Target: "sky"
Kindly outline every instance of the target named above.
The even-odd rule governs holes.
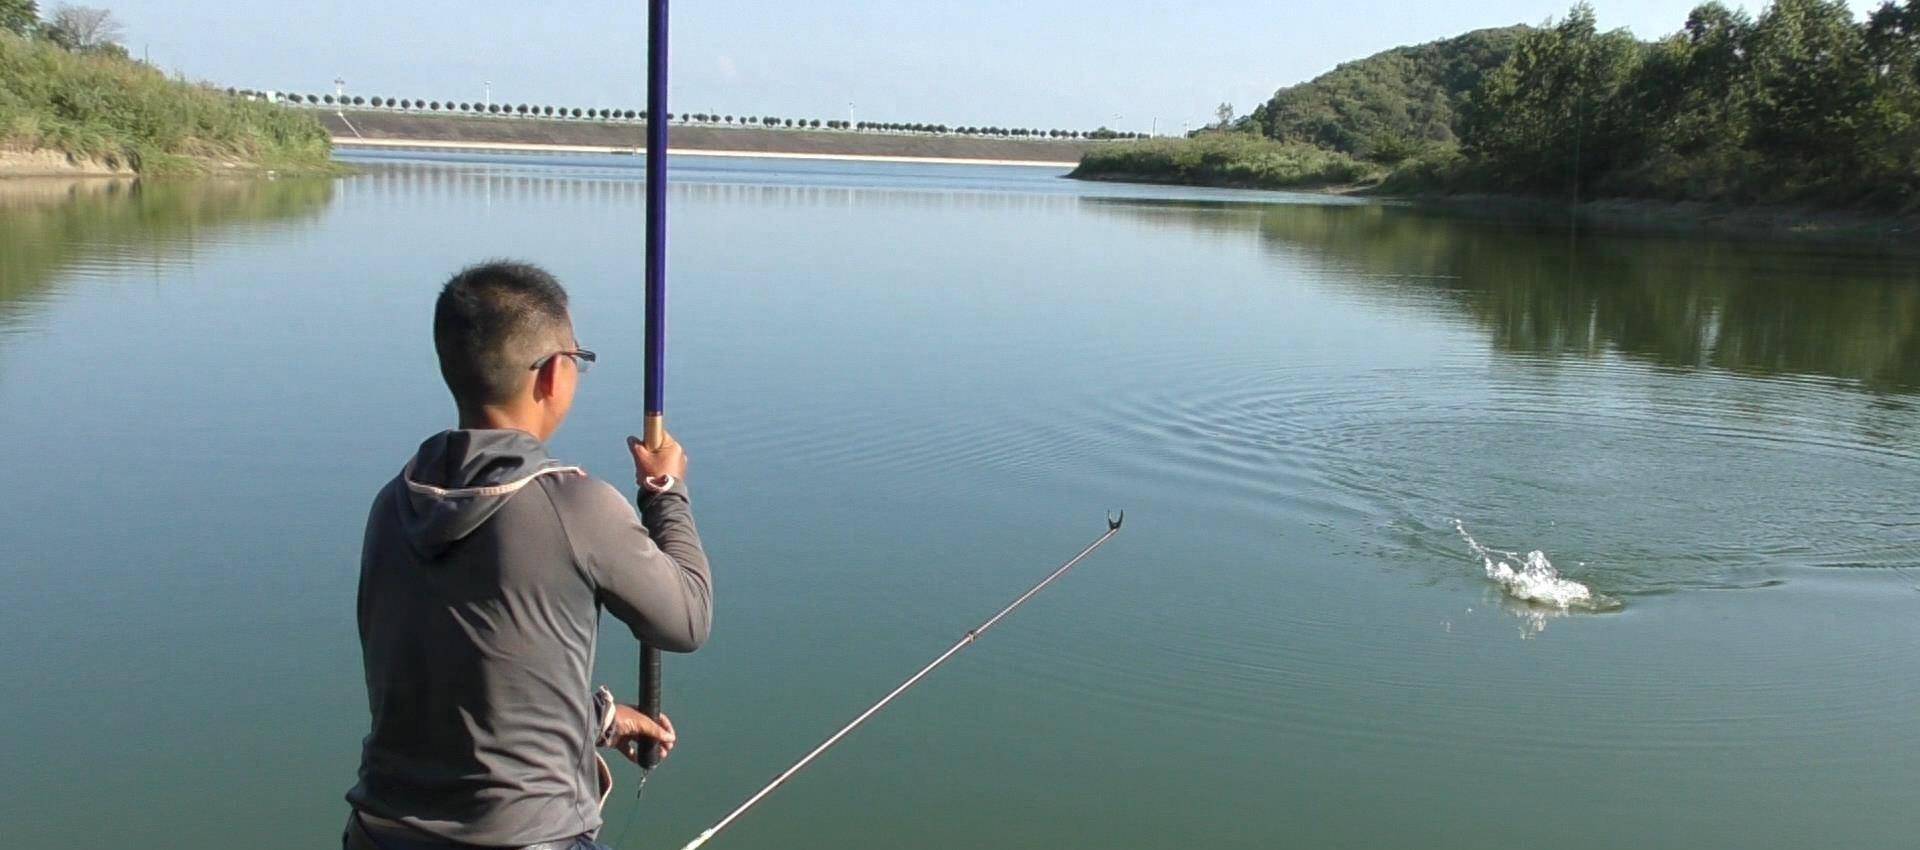
[[[856,2],[852,0],[683,0],[672,5],[671,111],[933,123],[1172,132],[1206,123],[1222,101],[1248,112],[1279,87],[1307,80],[1342,62],[1479,28],[1541,21],[1564,14],[1572,0],[1482,0],[1472,3],[1395,0],[1193,0],[961,0],[957,2]],[[646,3],[599,0],[341,0],[320,4],[237,3],[208,0],[82,0],[111,8],[125,24],[127,48],[168,70],[224,86],[326,94],[343,77],[350,95],[481,101],[488,81],[496,102],[640,109],[644,103]],[[1652,38],[1678,30],[1697,0],[1594,0],[1601,25]],[[1850,0],[1859,15],[1879,0]]]

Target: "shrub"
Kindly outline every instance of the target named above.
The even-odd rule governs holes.
[[[1086,153],[1072,177],[1115,178],[1273,189],[1370,181],[1381,176],[1382,169],[1344,154],[1301,143],[1276,142],[1243,133],[1205,133],[1190,139],[1163,139],[1103,144]]]

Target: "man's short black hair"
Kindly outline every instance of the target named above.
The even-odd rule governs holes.
[[[466,411],[511,400],[532,376],[531,366],[542,357],[574,346],[566,291],[549,272],[528,263],[500,260],[473,265],[454,275],[443,287],[435,306],[433,332],[442,374],[460,409]]]

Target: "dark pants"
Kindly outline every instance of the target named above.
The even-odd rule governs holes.
[[[503,850],[499,848],[484,848],[432,839],[425,836],[417,837],[398,835],[383,830],[376,838],[362,823],[357,813],[350,813],[342,838],[342,850]],[[583,835],[576,838],[542,843],[518,850],[612,850],[594,841],[591,837]]]

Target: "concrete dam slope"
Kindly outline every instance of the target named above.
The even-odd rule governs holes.
[[[676,124],[671,128],[671,151],[741,156],[943,161],[1072,166],[1095,142],[1079,141],[1006,139],[948,135],[706,126]],[[645,147],[645,122],[463,116],[378,111],[315,110],[340,147],[406,147],[574,152],[635,152]]]

